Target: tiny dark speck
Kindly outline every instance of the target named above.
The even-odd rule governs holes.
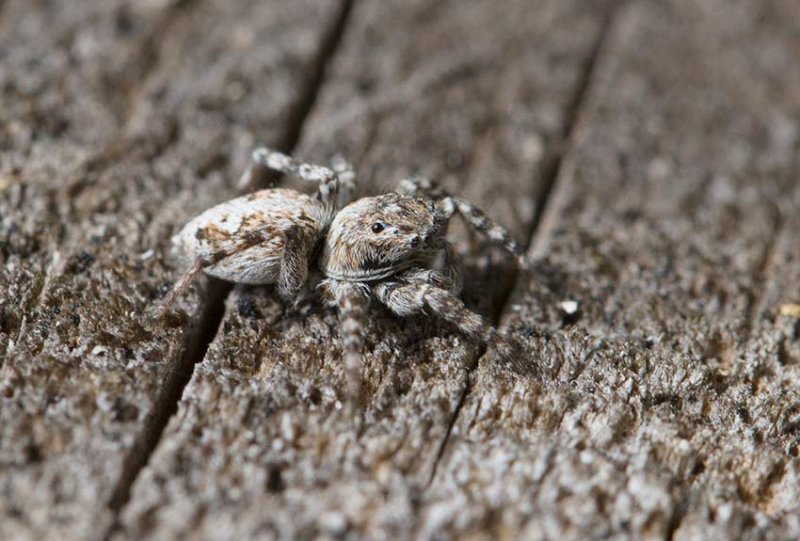
[[[272,465],[268,467],[268,471],[266,483],[266,487],[268,491],[274,493],[283,491],[285,487],[285,484],[282,477],[282,473],[280,467],[276,465]]]
[[[76,256],[71,257],[69,261],[68,267],[72,272],[77,273],[81,273],[85,271],[95,260],[94,256],[86,251],[82,251],[81,253]]]
[[[43,457],[40,446],[33,442],[30,442],[25,448],[25,452],[28,463],[40,463],[43,459]]]
[[[243,297],[237,300],[237,309],[240,317],[248,319],[260,319],[262,315],[253,299],[249,297]]]
[[[79,262],[85,265],[88,265],[94,262],[94,256],[93,256],[89,253],[85,251],[82,251],[79,255]]]
[[[158,286],[156,293],[157,298],[161,299],[169,293],[173,287],[173,282],[165,282]]]
[[[127,36],[133,31],[134,27],[134,23],[133,19],[131,15],[128,11],[123,9],[118,12],[115,21],[115,28],[119,35],[123,36]]]
[[[562,313],[562,318],[561,318],[563,326],[568,326],[576,324],[580,318],[580,311],[575,312],[570,314]]]

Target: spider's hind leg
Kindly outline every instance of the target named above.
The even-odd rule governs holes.
[[[331,159],[331,167],[338,177],[339,181],[339,185],[338,204],[340,208],[350,203],[353,199],[357,188],[356,181],[356,174],[351,164],[342,156],[338,154]]]
[[[425,197],[436,200],[448,195],[446,191],[440,187],[437,182],[426,177],[416,176],[403,179],[399,182],[396,193],[403,195]]]
[[[240,180],[239,185],[241,189],[247,188],[252,189],[265,174],[270,170],[289,175],[295,176],[302,180],[318,184],[318,197],[324,203],[336,203],[339,193],[339,188],[341,181],[337,171],[324,166],[297,162],[291,157],[281,152],[264,147],[260,147],[253,151],[251,164]],[[334,168],[341,167],[343,172],[348,176],[348,180],[352,183],[352,169],[347,165],[343,166],[334,164]]]
[[[197,258],[192,265],[177,281],[161,302],[151,314],[158,320],[163,319],[177,299],[187,291],[199,273],[211,264],[210,262],[201,258]]]

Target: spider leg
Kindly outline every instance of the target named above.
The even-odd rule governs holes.
[[[154,315],[158,319],[162,319],[166,314],[177,298],[185,293],[198,274],[203,270],[231,256],[235,255],[268,239],[258,232],[250,233],[241,243],[228,250],[221,250],[210,255],[198,257],[194,261],[192,265],[178,280],[170,291],[165,297],[156,310]]]
[[[446,191],[439,186],[437,182],[425,177],[418,176],[401,179],[395,192],[402,195],[415,196],[421,196],[436,200],[448,195]]]
[[[481,210],[464,198],[453,196],[432,180],[424,177],[410,177],[400,181],[397,192],[403,195],[426,197],[435,200],[437,217],[443,228],[456,213],[460,214],[473,231],[487,238],[493,243],[502,247],[515,256],[521,267],[526,268],[527,263],[518,244],[507,229],[493,221]]]
[[[446,222],[458,213],[473,230],[490,240],[494,244],[503,248],[515,257],[520,267],[527,268],[527,262],[520,246],[507,229],[491,219],[481,210],[466,199],[450,195],[449,194],[436,202],[436,210],[439,220]]]
[[[284,244],[279,273],[277,289],[280,296],[285,302],[294,303],[300,301],[300,293],[307,282],[308,272],[309,241],[302,235],[301,227],[293,226],[284,233]]]
[[[431,277],[430,272],[416,270],[400,275],[401,280],[380,283],[373,288],[378,299],[395,314],[404,317],[429,311],[452,324],[464,334],[483,343],[487,343],[495,339],[498,333],[491,323],[481,316],[469,310],[459,298],[451,292],[431,283]]]
[[[203,258],[197,258],[192,265],[178,280],[164,298],[156,310],[155,315],[156,319],[163,319],[169,309],[174,303],[178,297],[183,295],[200,272],[209,265]]]
[[[363,286],[356,283],[332,280],[325,280],[322,285],[325,290],[325,297],[332,303],[338,306],[340,330],[343,346],[345,377],[348,389],[349,407],[353,409],[353,414],[360,407],[362,388],[361,370],[363,362],[363,334],[367,319],[368,293]]]
[[[340,178],[334,170],[323,166],[303,163],[299,163],[286,154],[262,146],[253,151],[251,164],[240,181],[240,187],[252,186],[255,180],[270,170],[297,177],[305,181],[313,182],[318,184],[318,198],[327,205],[336,206],[340,183]]]
[[[338,154],[331,159],[331,167],[339,179],[339,195],[338,204],[340,208],[350,203],[353,199],[356,189],[356,174],[351,164],[342,156]]]
[[[502,360],[506,361],[522,373],[530,373],[531,367],[525,360],[518,345],[500,332],[486,319],[468,309],[457,296],[446,290],[431,284],[430,273],[413,270],[398,276],[401,280],[381,283],[374,287],[377,298],[393,312],[400,316],[407,316],[428,311],[452,324],[462,333],[492,349]]]

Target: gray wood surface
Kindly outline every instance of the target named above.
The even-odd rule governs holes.
[[[551,205],[531,250],[535,269],[521,281],[503,321],[506,329],[526,342],[540,377],[513,382],[490,363],[481,364],[431,488],[422,530],[544,539],[560,538],[781,539],[798,537],[797,436],[791,423],[798,403],[797,368],[779,357],[781,348],[797,348],[788,318],[776,316],[779,305],[797,297],[796,267],[788,257],[797,249],[796,236],[799,94],[793,91],[800,76],[794,61],[800,47],[792,2],[744,2],[722,14],[708,5],[677,1],[630,3],[617,20],[605,46]],[[581,303],[578,318],[565,318],[558,305],[565,299]]]
[[[800,537],[800,260],[796,231],[800,223],[800,13],[794,0],[628,0],[313,1],[277,2],[205,0],[36,2],[0,1],[0,539],[606,539],[788,539]],[[165,324],[146,318],[178,273],[167,258],[169,236],[193,214],[237,193],[236,183],[256,144],[269,144],[321,163],[340,152],[355,164],[363,193],[381,193],[409,174],[424,173],[474,201],[528,244],[533,268],[517,274],[506,257],[452,227],[466,266],[465,302],[498,323],[521,343],[534,371],[522,375],[430,318],[399,319],[374,306],[366,338],[366,410],[360,427],[339,407],[346,396],[335,312],[315,304],[286,310],[269,287],[235,287],[201,279]],[[562,301],[578,302],[578,314],[565,314]]]
[[[474,365],[478,351],[448,328],[425,319],[401,321],[374,307],[367,338],[369,352],[364,371],[369,398],[363,430],[355,431],[351,419],[337,408],[345,395],[335,312],[312,305],[300,313],[283,313],[270,289],[238,289],[231,297],[221,331],[187,387],[177,413],[135,488],[124,518],[124,537],[212,537],[221,530],[241,539],[257,535],[286,537],[335,536],[346,530],[371,537],[406,538],[412,535],[419,512],[417,501],[428,482],[465,388],[466,374]],[[389,4],[374,0],[357,5],[316,106],[306,124],[297,154],[321,160],[339,151],[353,159],[366,193],[390,189],[403,176],[417,171],[441,179],[448,187],[480,202],[524,239],[542,182],[544,160],[561,142],[573,98],[601,28],[602,10],[582,10],[576,2],[516,2],[510,2],[486,24],[492,2],[442,4],[429,1]],[[493,284],[487,264],[491,252],[482,249],[482,256],[471,259],[474,289],[465,295],[474,307],[488,313],[510,284]],[[508,62],[492,65],[497,54],[508,54]]]
[[[156,14],[135,3],[110,6],[86,2],[66,9],[61,3],[8,5],[2,17],[7,30],[24,34],[18,39],[4,32],[4,100],[14,104],[4,125],[11,137],[30,129],[29,139],[11,140],[10,170],[4,162],[3,225],[9,247],[4,254],[3,329],[5,336],[0,384],[3,388],[0,493],[0,539],[86,539],[102,537],[113,521],[161,416],[167,415],[172,384],[186,369],[185,357],[198,337],[197,324],[208,306],[199,289],[180,303],[189,316],[165,326],[149,323],[145,316],[176,274],[165,262],[170,236],[187,218],[231,194],[255,140],[282,144],[296,121],[295,105],[314,66],[326,31],[335,19],[338,6],[332,3],[218,3],[163,4]],[[129,52],[130,59],[119,65],[122,52]],[[44,130],[53,122],[55,133]]]

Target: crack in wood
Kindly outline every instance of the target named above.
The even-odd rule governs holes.
[[[772,225],[772,234],[769,238],[755,273],[755,284],[746,308],[741,336],[743,341],[751,340],[753,331],[756,329],[757,319],[763,311],[764,298],[767,292],[770,277],[775,265],[775,258],[780,239],[785,233],[784,221],[780,209],[776,207],[776,217]]]
[[[145,38],[139,51],[125,64],[124,72],[133,71],[136,76],[122,79],[122,89],[115,86],[111,95],[120,95],[120,100],[111,102],[111,106],[120,122],[120,126],[124,128],[127,124],[153,74],[157,72],[161,62],[163,52],[160,43],[163,36],[169,34],[174,25],[193,8],[201,4],[201,0],[174,0],[174,2],[166,8],[166,12]]]
[[[571,147],[575,132],[583,114],[583,110],[598,69],[600,59],[605,56],[608,39],[612,34],[612,27],[625,2],[621,2],[612,6],[604,17],[589,56],[582,70],[574,92],[566,107],[565,122],[559,138],[551,147],[538,172],[542,179],[542,187],[536,201],[534,213],[523,245],[525,250],[529,251],[543,233],[541,227],[545,213],[549,211],[561,175],[563,160]],[[472,381],[475,372],[486,353],[486,348],[481,349],[467,368],[464,389],[449,421],[447,430],[439,447],[426,488],[432,484],[440,461],[444,455],[454,427],[473,386]],[[519,270],[514,269],[509,278],[507,287],[500,288],[495,310],[492,319],[495,324],[499,324],[507,310],[507,306],[522,274]]]
[[[225,302],[233,288],[233,284],[207,278],[205,300],[202,304],[197,322],[188,333],[181,347],[179,358],[174,369],[169,373],[156,398],[152,413],[123,462],[122,470],[107,505],[114,515],[111,523],[100,538],[108,541],[121,526],[120,519],[121,513],[130,499],[133,485],[157,447],[169,421],[177,411],[184,389],[191,379],[196,365],[203,360],[211,343],[218,334],[225,311]],[[355,0],[341,0],[341,6],[335,21],[324,35],[318,51],[303,80],[302,88],[306,89],[291,108],[285,131],[275,146],[282,151],[290,153],[299,141],[305,121],[313,107],[325,78],[326,69],[342,40]],[[271,178],[264,181],[277,180]]]

